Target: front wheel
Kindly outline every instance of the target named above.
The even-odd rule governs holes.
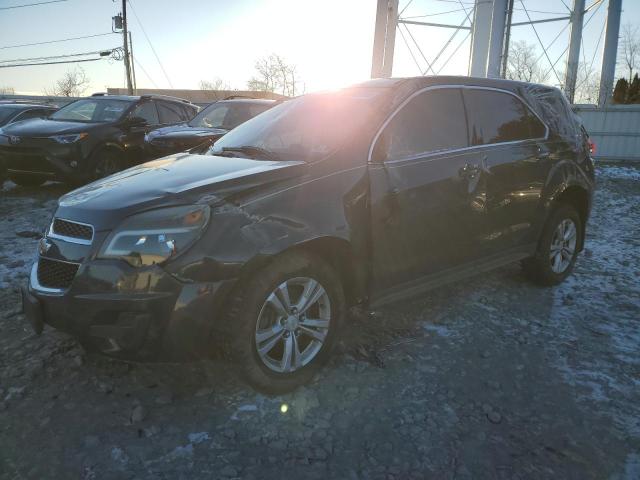
[[[92,180],[97,180],[108,176],[123,170],[125,167],[124,163],[122,159],[122,154],[114,150],[106,149],[98,151],[93,157],[91,163],[91,170],[90,175]]]
[[[283,255],[238,288],[228,315],[229,329],[228,353],[239,369],[242,376],[257,390],[270,394],[286,393],[308,382],[327,360],[339,333],[345,309],[345,302],[340,280],[331,267],[318,257],[300,253]]]
[[[541,285],[555,285],[560,283],[571,273],[576,261],[579,247],[582,243],[582,223],[579,215],[575,208],[569,205],[562,205],[552,212],[543,230],[536,255],[523,261],[524,271],[530,279]]]

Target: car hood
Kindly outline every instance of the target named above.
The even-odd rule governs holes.
[[[50,119],[30,119],[5,126],[2,130],[5,135],[28,137],[41,137],[64,134],[79,133],[87,131],[97,127],[102,124],[78,122],[49,120]]]
[[[169,140],[173,139],[192,138],[202,137],[221,136],[228,132],[228,130],[217,128],[191,127],[187,124],[180,124],[178,125],[163,127],[153,131],[148,134],[148,138],[152,141],[156,139]]]
[[[97,230],[112,229],[125,217],[142,210],[185,203],[207,203],[212,205],[221,202],[230,195],[260,185],[300,175],[306,171],[308,165],[301,161],[268,161],[181,153],[169,156],[139,165],[87,185],[60,197],[57,217],[93,224]]]

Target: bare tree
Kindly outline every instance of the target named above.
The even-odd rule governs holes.
[[[256,75],[251,78],[247,83],[249,89],[259,91],[274,92],[278,92],[286,96],[295,96],[300,90],[299,85],[301,81],[297,73],[295,65],[288,64],[283,57],[274,54],[262,58],[255,62]]]
[[[628,80],[630,84],[633,80],[633,74],[640,61],[640,38],[639,27],[626,23],[622,29],[620,55],[624,64],[628,70],[629,74]]]
[[[76,67],[75,69],[67,71],[61,79],[57,80],[51,89],[45,89],[45,95],[53,96],[76,97],[82,96],[82,95],[87,89],[90,83],[90,79],[86,75],[85,71],[80,67]]]
[[[546,81],[548,77],[548,72],[546,72],[538,60],[539,57],[536,46],[525,41],[521,40],[513,43],[509,49],[507,64],[506,78],[516,80],[538,83],[542,83]]]
[[[231,86],[229,82],[219,77],[215,77],[211,80],[200,80],[199,85],[200,90],[227,90],[225,91],[231,90]]]
[[[4,86],[0,86],[0,95],[15,95],[15,91],[13,87]]]

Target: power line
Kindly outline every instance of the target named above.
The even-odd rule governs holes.
[[[50,44],[63,42],[82,39],[92,38],[110,35],[116,34],[113,32],[108,32],[106,33],[98,34],[67,38],[63,39],[47,41],[30,43],[24,44],[12,45],[0,47],[0,50],[31,46]]]
[[[7,10],[21,8],[35,6],[49,4],[56,3],[65,2],[68,0],[48,0],[50,1],[39,2],[37,3],[18,5],[6,7],[0,7],[0,10]]]
[[[134,56],[133,58],[134,62],[142,71],[154,86],[157,90],[158,87],[154,80],[153,79],[147,72],[137,59]]]
[[[130,0],[127,0],[138,23],[151,48],[152,51],[161,69],[171,88],[173,88],[172,82],[169,78],[159,57],[140,20]]]
[[[86,62],[90,62],[103,60],[103,58],[96,58],[94,59],[87,59],[73,60],[53,62],[33,63],[20,64],[6,65],[0,65],[0,68],[8,68],[17,67],[32,66],[45,65],[64,64],[77,63]]]
[[[100,54],[108,52],[109,54],[116,49],[113,48],[109,49],[105,49],[97,51],[86,52],[80,53],[59,55],[55,56],[34,57],[28,58],[22,58],[6,60],[0,60],[0,63],[22,62],[25,61],[34,61],[55,59],[73,57],[88,56],[86,55]]]

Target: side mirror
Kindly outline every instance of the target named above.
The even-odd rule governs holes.
[[[125,125],[129,127],[140,127],[147,126],[148,124],[147,120],[141,117],[134,116],[132,117],[128,117],[125,121]]]

